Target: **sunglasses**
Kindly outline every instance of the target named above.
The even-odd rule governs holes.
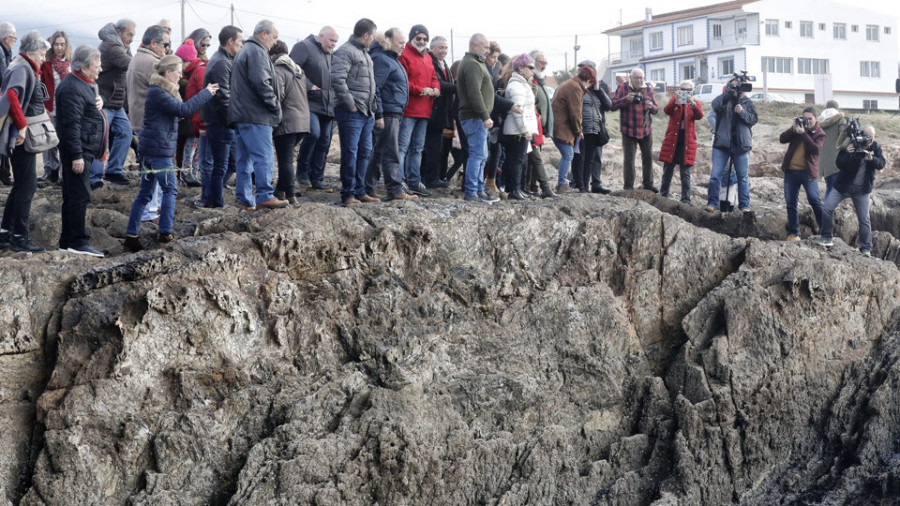
[[[428,37],[426,36],[416,36],[414,39],[414,40],[423,42],[428,41]]]
[[[210,46],[210,44],[208,43],[204,44],[202,43],[201,42],[200,47],[205,48]]]
[[[170,48],[171,44],[169,42],[165,42],[161,44],[163,45],[163,47],[167,49]]]
[[[533,65],[527,65],[526,68],[533,70],[535,69],[535,66]]]

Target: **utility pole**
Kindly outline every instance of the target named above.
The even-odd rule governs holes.
[[[568,52],[565,52],[565,73],[568,75],[570,75],[570,68],[568,64]]]
[[[451,63],[456,61],[455,60],[454,41],[454,39],[453,28],[452,30],[451,28],[450,37],[450,45]]]
[[[186,0],[181,0],[181,41],[184,41],[186,36],[185,29],[185,4]]]
[[[576,33],[575,38],[574,53],[573,64],[577,65],[578,61],[578,59],[577,55],[580,48],[578,44],[578,36]]]
[[[235,11],[233,3],[232,3],[230,7],[231,21],[230,23],[233,27],[234,25],[234,19]]]

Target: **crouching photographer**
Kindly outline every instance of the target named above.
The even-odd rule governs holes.
[[[800,187],[804,188],[809,204],[813,209],[818,227],[822,226],[822,203],[819,196],[817,177],[820,151],[825,141],[826,135],[818,123],[815,111],[811,106],[803,109],[803,114],[795,119],[793,125],[780,135],[780,143],[789,145],[785,154],[781,168],[784,174],[784,191],[787,210],[788,241],[799,241],[798,201]]]
[[[883,169],[886,164],[881,147],[875,140],[875,128],[869,124],[860,130],[857,120],[851,120],[847,133],[850,144],[839,152],[836,161],[839,172],[832,191],[826,199],[823,207],[820,245],[827,247],[833,246],[834,211],[844,199],[851,198],[858,220],[858,244],[860,252],[865,256],[869,256],[872,248],[871,225],[869,214],[870,198],[874,183],[875,171]]]
[[[738,182],[738,206],[742,212],[750,212],[750,201],[748,172],[749,164],[749,152],[752,148],[752,135],[751,128],[757,123],[758,117],[753,103],[745,94],[753,89],[749,77],[744,73],[738,74],[727,83],[725,91],[713,100],[711,108],[716,114],[715,138],[713,143],[712,166],[709,182],[706,211],[713,212],[718,207],[721,182],[729,177],[729,173],[726,169],[729,159],[732,159]]]

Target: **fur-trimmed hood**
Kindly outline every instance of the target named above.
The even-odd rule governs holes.
[[[287,67],[289,69],[293,72],[294,76],[298,78],[303,76],[303,72],[302,68],[293,61],[288,54],[282,54],[274,61],[274,65]]]
[[[828,108],[823,111],[819,118],[819,124],[823,129],[835,124],[841,121],[845,117],[844,113],[836,109],[832,108]]]
[[[173,96],[177,100],[180,102],[182,101],[179,91],[178,85],[167,80],[162,76],[158,74],[153,74],[150,79],[150,84],[151,86],[155,85],[163,89]]]

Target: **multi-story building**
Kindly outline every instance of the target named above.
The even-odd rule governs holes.
[[[686,78],[698,83],[727,81],[735,71],[746,70],[757,79],[753,88],[767,90],[797,102],[821,102],[833,98],[845,109],[898,109],[898,61],[897,16],[826,0],[736,0],[727,2],[653,16],[648,9],[646,20],[609,29],[605,34],[620,37],[620,53],[611,55],[610,78],[640,66],[645,72],[647,80],[674,86]]]

